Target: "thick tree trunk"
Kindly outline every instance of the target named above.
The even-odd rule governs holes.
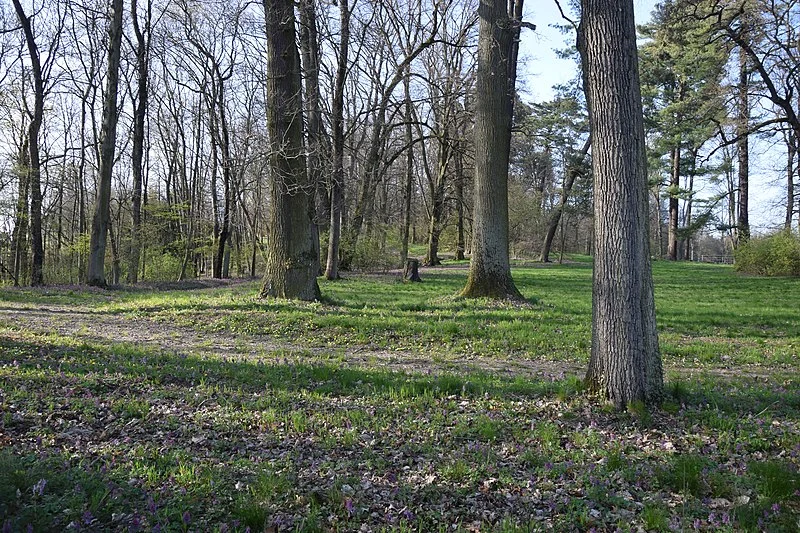
[[[481,0],[478,8],[479,26],[478,56],[476,82],[475,141],[475,191],[472,253],[467,284],[461,295],[468,297],[483,297],[521,299],[521,295],[513,281],[510,268],[508,234],[508,173],[514,88],[511,84],[515,70],[509,61],[516,56],[513,24],[505,0]]]
[[[320,293],[316,278],[313,235],[313,221],[310,215],[309,203],[313,188],[308,182],[303,144],[300,60],[295,39],[294,7],[292,0],[263,0],[267,39],[267,123],[271,149],[270,160],[272,201],[270,208],[266,270],[261,296],[309,300],[319,299]]]
[[[106,92],[104,102],[98,191],[91,231],[90,254],[87,272],[87,281],[88,285],[106,287],[105,266],[106,246],[110,220],[110,209],[112,174],[116,141],[117,111],[117,102],[122,32],[123,0],[113,0],[113,11],[109,34],[108,68]]]
[[[594,188],[595,254],[593,288],[592,349],[586,380],[588,387],[621,409],[633,401],[656,402],[662,397],[663,381],[656,326],[650,258],[648,225],[649,213],[644,131],[632,0],[581,0],[582,18],[578,44],[588,83],[585,88],[589,110],[592,141]]]
[[[588,138],[579,152],[571,157],[572,160],[567,169],[567,174],[565,179],[559,204],[553,211],[548,222],[548,225],[539,259],[540,262],[550,262],[549,255],[551,251],[553,241],[560,224],[563,214],[565,208],[575,181],[581,174],[584,160],[587,155],[591,145],[591,138]]]
[[[325,275],[327,280],[334,280],[339,278],[339,261],[344,195],[344,121],[343,117],[344,107],[344,89],[347,73],[348,64],[349,30],[350,13],[347,0],[339,0],[340,16],[340,46],[333,98],[332,115],[332,124],[333,164],[331,184],[331,216]]]

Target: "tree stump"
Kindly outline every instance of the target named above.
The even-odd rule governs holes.
[[[420,263],[419,259],[410,258],[406,260],[404,268],[403,275],[403,279],[412,282],[423,282],[419,274],[419,265]]]

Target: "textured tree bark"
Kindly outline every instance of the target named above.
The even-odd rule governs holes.
[[[107,285],[105,274],[105,259],[107,239],[110,221],[111,184],[116,140],[117,112],[117,99],[121,50],[123,4],[123,0],[113,0],[113,11],[109,34],[108,69],[106,91],[103,108],[103,118],[98,190],[91,232],[90,253],[87,271],[87,284],[102,287]]]
[[[332,112],[332,124],[333,164],[331,184],[331,214],[325,276],[329,280],[339,279],[339,261],[344,195],[344,121],[343,117],[344,107],[344,87],[348,69],[349,29],[350,14],[347,0],[339,0],[340,14],[340,46],[334,90]]]
[[[267,238],[266,271],[260,296],[307,300],[319,300],[320,292],[316,279],[314,238],[309,206],[313,187],[308,182],[303,144],[300,58],[296,43],[294,8],[292,0],[263,0],[267,40],[267,124],[270,141],[270,169],[272,200],[270,208],[270,221]]]
[[[643,120],[632,0],[581,0],[582,16],[578,45],[588,83],[585,88],[589,110],[592,141],[595,205],[595,254],[593,288],[592,349],[586,380],[588,387],[621,409],[633,401],[656,402],[662,397],[663,379],[656,327],[652,277],[649,252],[647,176]]]
[[[523,298],[511,278],[508,241],[508,176],[513,94],[510,60],[514,55],[514,22],[509,15],[507,2],[503,0],[481,0],[478,10],[479,26],[478,56],[476,82],[475,139],[475,190],[472,253],[467,283],[461,294],[465,297],[481,297],[519,299]]]

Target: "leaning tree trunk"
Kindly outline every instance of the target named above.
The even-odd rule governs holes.
[[[108,72],[103,111],[102,137],[98,191],[91,233],[89,262],[87,272],[87,284],[104,288],[107,284],[105,274],[105,260],[107,239],[110,221],[110,208],[112,173],[116,140],[117,112],[117,102],[122,32],[123,0],[113,0],[113,18],[109,30]]]
[[[539,261],[544,263],[551,262],[549,257],[555,235],[558,228],[572,189],[575,181],[582,171],[583,163],[591,145],[591,138],[588,138],[579,153],[571,157],[571,161],[567,169],[567,175],[565,179],[559,204],[553,211],[548,222],[548,225],[539,259]]]
[[[475,137],[475,190],[472,253],[467,284],[461,296],[522,299],[511,277],[508,236],[508,174],[514,87],[511,83],[515,76],[515,66],[509,63],[515,55],[514,24],[509,15],[506,0],[481,0],[478,10],[480,20],[476,84]]]
[[[294,19],[294,3],[290,0],[263,0],[267,39],[267,123],[270,142],[270,171],[272,196],[265,277],[260,295],[305,300],[316,300],[321,296],[316,279],[316,265],[313,224],[309,208],[310,199],[313,189],[309,183],[305,165],[302,124],[301,74]]]
[[[582,56],[592,140],[594,187],[595,253],[593,288],[592,349],[586,380],[589,387],[619,408],[635,401],[656,402],[662,396],[663,381],[656,326],[649,248],[648,217],[648,194],[644,131],[632,0],[581,0],[582,18],[578,46]]]

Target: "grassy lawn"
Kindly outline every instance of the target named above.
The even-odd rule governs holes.
[[[528,302],[520,305],[455,299],[467,273],[456,267],[423,272],[423,284],[402,284],[389,275],[357,276],[334,283],[321,282],[325,300],[319,304],[256,300],[257,282],[99,291],[72,287],[0,290],[0,525],[4,531],[154,531],[467,531],[612,530],[796,531],[800,526],[800,314],[800,281],[744,277],[723,266],[655,263],[659,331],[670,392],[659,410],[617,413],[598,406],[583,393],[579,376],[588,358],[591,312],[591,267],[580,261],[565,265],[518,267],[513,274]]]

